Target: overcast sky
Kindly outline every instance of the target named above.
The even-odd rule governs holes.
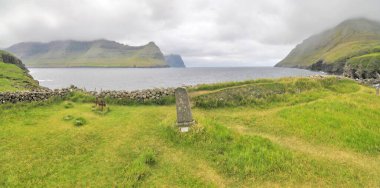
[[[142,45],[154,40],[164,53],[180,53],[188,66],[272,66],[287,55],[292,48],[310,35],[320,32],[341,22],[346,19],[357,17],[364,17],[380,21],[380,0],[0,0],[0,47],[7,47],[15,43],[27,41],[39,41],[44,42],[55,40],[73,39],[78,40],[108,39],[130,45]]]

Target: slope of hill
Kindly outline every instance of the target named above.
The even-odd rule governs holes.
[[[38,82],[33,79],[28,73],[28,71],[19,59],[8,53],[4,51],[0,50],[0,92],[8,91],[12,91],[33,90],[39,88]]]
[[[181,56],[176,54],[172,54],[168,55],[165,55],[165,60],[170,67],[186,67],[183,61]]]
[[[305,68],[313,70],[320,70],[332,73],[340,74],[344,72],[348,76],[362,78],[373,77],[380,69],[372,69],[378,66],[373,66],[374,61],[367,56],[370,54],[375,54],[380,51],[380,23],[367,19],[362,18],[356,19],[346,20],[334,28],[313,36],[305,40],[290,52],[288,56],[276,65],[280,67],[292,67]],[[347,62],[350,62],[351,66],[345,68]],[[363,72],[362,66],[366,67],[367,72]],[[367,55],[365,59],[357,57]],[[371,64],[371,66],[364,66],[367,64]],[[346,73],[352,73],[349,75]],[[375,55],[370,55],[372,57]],[[368,63],[372,61],[373,63]]]
[[[21,58],[27,67],[167,67],[164,57],[158,46],[153,41],[143,46],[131,46],[125,45],[112,41],[105,40],[85,41],[86,42],[80,41],[66,40],[68,41],[54,41],[47,43],[28,42],[16,44],[6,49]]]
[[[193,103],[193,114],[197,124],[187,133],[180,133],[175,126],[176,118],[176,108],[175,104],[157,105],[116,105],[107,99],[108,113],[99,113],[93,110],[94,97],[75,92],[66,101],[56,100],[45,103],[37,103],[18,105],[0,105],[0,183],[1,187],[200,187],[380,187],[380,97],[377,97],[373,88],[359,84],[351,80],[332,77],[315,77],[311,78],[287,78],[272,80],[262,80],[204,85],[189,89],[190,99]],[[80,126],[76,125],[78,120],[85,123]]]

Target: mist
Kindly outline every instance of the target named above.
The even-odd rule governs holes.
[[[130,45],[142,45],[154,40],[164,53],[175,53],[181,55],[189,67],[216,66],[272,66],[286,56],[293,47],[309,36],[320,32],[334,26],[347,19],[361,17],[376,20],[380,20],[380,0],[346,0],[343,5],[342,0],[317,1],[307,0],[303,1],[291,0],[263,0],[259,1],[241,0],[221,0],[217,1],[205,0],[116,0],[112,1],[100,0],[67,0],[63,1],[55,0],[0,0],[0,47],[4,48],[16,43],[30,41],[48,42],[54,40],[64,40],[68,39],[81,40],[107,39]]]

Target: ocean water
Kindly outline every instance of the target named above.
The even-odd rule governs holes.
[[[230,81],[242,81],[262,78],[299,77],[304,77],[312,75],[322,74],[323,73],[299,69],[270,67],[235,67],[233,68],[29,68],[31,75],[40,82],[41,85],[52,89],[67,87],[72,84],[76,86],[90,90],[135,90],[166,87],[175,87],[189,85],[194,85],[206,83],[214,83]]]

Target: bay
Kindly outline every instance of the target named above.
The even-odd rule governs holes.
[[[41,85],[52,89],[67,87],[72,85],[89,90],[136,90],[156,88],[174,87],[210,83],[215,83],[231,81],[240,81],[264,78],[296,77],[304,77],[324,73],[310,71],[301,69],[270,67],[229,67],[227,68],[203,67],[201,68],[29,68],[31,75],[40,82]]]

